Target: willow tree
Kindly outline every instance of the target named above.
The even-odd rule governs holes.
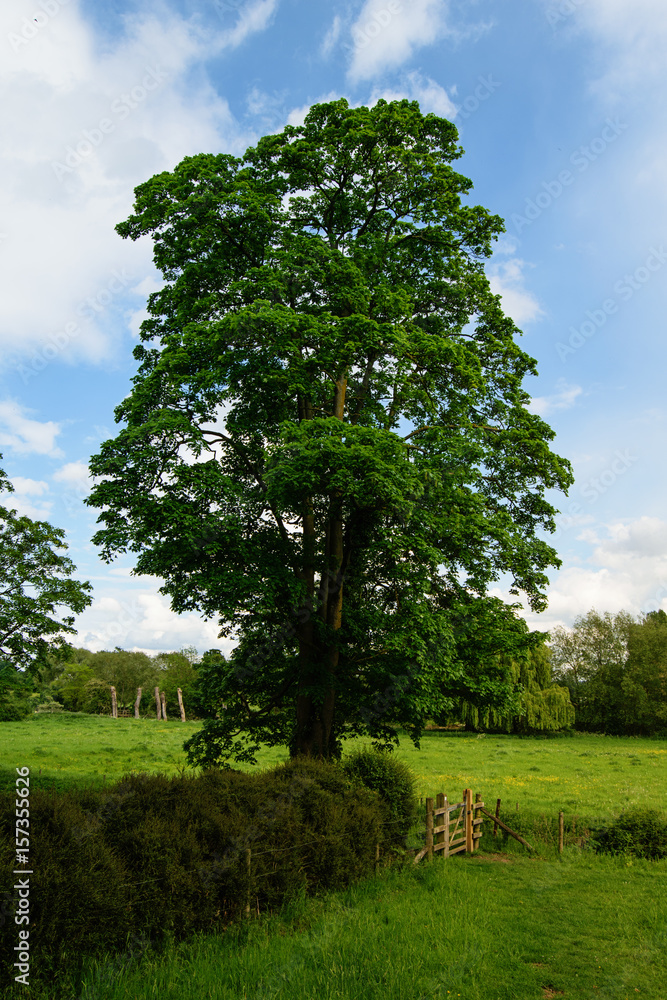
[[[160,577],[175,612],[195,611],[220,621],[221,635],[237,641],[232,655],[205,674],[211,700],[221,708],[187,746],[193,763],[251,759],[258,742],[289,745],[293,753],[335,755],[343,734],[365,733],[381,743],[395,739],[393,724],[406,725],[416,740],[425,720],[463,694],[479,705],[510,704],[515,685],[493,655],[527,645],[527,630],[513,608],[487,595],[491,583],[506,573],[535,609],[545,607],[546,568],[560,563],[540,532],[556,527],[544,491],[571,485],[570,465],[549,450],[553,431],[529,409],[523,378],[535,373],[535,362],[517,347],[517,329],[490,290],[483,266],[504,223],[481,207],[462,203],[472,184],[450,166],[461,154],[454,125],[404,100],[353,109],[341,100],[312,107],[303,124],[263,138],[239,159],[227,154],[193,156],[136,188],[135,214],[116,228],[124,238],[151,237],[165,285],[149,297],[133,390],[115,412],[122,429],[92,460],[91,471],[102,479],[88,502],[102,509],[96,540],[107,560],[124,551],[137,553],[136,572]]]
[[[462,721],[468,728],[512,733],[551,732],[573,727],[575,723],[575,710],[567,687],[554,682],[550,648],[545,645],[536,643],[528,647],[520,660],[508,656],[504,665],[517,687],[518,696],[514,705],[503,709],[493,706],[480,706],[463,698],[445,716],[446,721]],[[546,634],[540,634],[543,641]]]

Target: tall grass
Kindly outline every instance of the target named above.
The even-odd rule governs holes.
[[[541,1000],[561,994],[569,1000],[627,1000],[642,996],[655,1000],[667,998],[667,862],[629,862],[622,858],[592,857],[568,850],[561,861],[550,864],[524,857],[497,860],[459,857],[388,872],[340,893],[293,904],[280,915],[264,915],[228,929],[223,935],[202,937],[159,954],[144,951],[137,941],[125,956],[87,965],[68,995],[79,1000],[241,1000],[436,1000]],[[32,1000],[52,1000],[53,994],[31,990]]]

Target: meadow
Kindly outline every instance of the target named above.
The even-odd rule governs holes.
[[[552,836],[540,838],[563,808],[567,828],[577,816],[577,830],[604,824],[631,804],[664,808],[667,783],[667,741],[585,735],[545,739],[432,731],[424,735],[419,751],[404,737],[397,753],[415,772],[420,797],[443,791],[456,801],[465,785],[481,793],[491,810],[500,796],[505,821],[535,839],[536,855],[531,857],[517,842],[485,832],[479,854],[380,870],[377,877],[324,897],[294,901],[280,913],[258,915],[215,936],[203,936],[156,952],[135,937],[125,954],[85,964],[70,994],[72,1000],[174,1000],[178,998],[326,1000],[534,1000],[562,996],[569,1000],[648,998],[667,1000],[667,863],[599,855],[571,844],[558,856]],[[17,766],[29,765],[33,784],[56,789],[115,781],[129,770],[177,773],[187,765],[181,743],[200,724],[53,714],[0,725],[0,778],[6,787]],[[264,750],[258,766],[267,767],[285,759],[284,751]],[[31,987],[33,1000],[46,1000],[47,994]]]

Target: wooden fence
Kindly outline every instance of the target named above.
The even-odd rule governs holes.
[[[495,815],[487,811],[480,792],[476,793],[474,803],[471,789],[463,789],[463,801],[450,805],[444,793],[439,793],[436,798],[426,798],[426,829],[425,846],[415,855],[414,864],[425,857],[431,861],[437,851],[445,857],[460,853],[472,854],[479,848],[479,841],[482,836],[482,826],[484,815],[494,821],[494,837],[498,827],[505,831],[529,850],[533,851],[532,846],[521,836],[499,818],[500,799],[497,800]],[[562,832],[558,848],[562,851]],[[562,812],[560,818],[560,827],[562,831]]]
[[[463,852],[472,854],[477,848],[482,834],[481,826],[483,821],[481,813],[484,804],[481,800],[481,794],[477,793],[473,802],[471,789],[463,789],[463,801],[450,805],[444,793],[439,793],[435,799],[426,798],[426,842],[424,848],[414,858],[415,863],[425,857],[432,859],[435,852],[441,852],[444,857]],[[437,820],[442,821],[436,825]]]

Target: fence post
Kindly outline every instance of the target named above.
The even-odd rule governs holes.
[[[117,702],[117,698],[115,686],[111,686],[111,693],[112,711],[111,713],[113,718],[118,718]]]
[[[558,847],[559,853],[563,853],[564,835],[564,815],[562,809],[559,813],[559,830]]]
[[[473,820],[472,797],[472,789],[464,789],[463,797],[464,805],[465,829],[466,854],[473,854]]]
[[[248,882],[247,889],[245,913],[246,918],[250,916],[251,883],[251,849],[247,848],[245,853],[246,855],[246,866]]]
[[[427,857],[430,862],[433,858],[433,832],[434,820],[433,811],[434,807],[433,802],[433,798],[427,796],[426,801],[426,839]]]
[[[444,839],[445,845],[443,853],[445,857],[449,857],[450,831],[449,821],[450,819],[448,799],[445,795],[444,800],[445,811],[444,816],[444,824],[445,828],[444,833]]]
[[[496,804],[495,817],[497,819],[500,813],[501,800],[499,797]],[[498,824],[494,821],[493,834],[494,839],[497,835]]]
[[[436,808],[441,809],[445,803],[445,798],[444,793],[438,793],[436,797]],[[435,835],[435,843],[440,844],[444,843],[444,832],[440,832]],[[441,813],[438,823],[433,825],[442,826],[443,824],[443,817]]]
[[[481,838],[475,839],[473,837],[473,850],[478,850],[480,841]],[[477,819],[482,817],[481,813],[477,807],[474,811],[474,818]],[[481,802],[482,797],[480,792],[477,792],[475,796],[475,802],[477,803]],[[482,824],[479,824],[478,831],[481,835],[482,829]],[[475,828],[473,828],[473,833],[475,832]]]

